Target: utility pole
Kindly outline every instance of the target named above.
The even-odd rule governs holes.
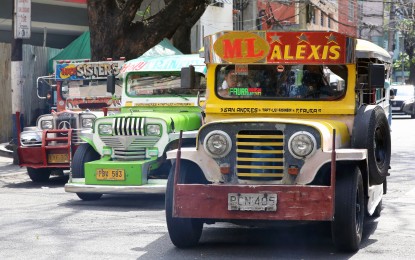
[[[18,133],[18,129],[23,129],[23,118],[24,120],[22,101],[22,92],[24,80],[23,77],[22,64],[23,66],[22,57],[22,47],[23,39],[30,39],[31,31],[31,0],[10,0],[13,2],[12,15],[12,26],[13,31],[11,57],[11,81],[12,103],[12,124],[13,142],[15,145],[15,154],[14,158],[16,158],[16,149],[17,145],[20,140],[17,140]],[[17,163],[17,160],[15,159],[13,163]],[[20,126],[17,125],[20,120]]]
[[[11,80],[12,102],[12,125],[13,143],[17,145],[17,117],[16,112],[22,112],[22,89],[23,85],[22,72],[22,41],[24,40],[16,35],[17,19],[17,0],[13,0],[12,17],[13,35],[11,45]],[[23,117],[23,112],[21,115],[21,120]]]

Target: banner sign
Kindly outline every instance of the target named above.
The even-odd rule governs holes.
[[[110,75],[114,74],[116,77],[120,72],[120,70],[124,63],[124,61],[104,61],[100,62],[78,62],[60,63],[56,64],[55,75],[56,80],[76,80],[99,79],[106,79]]]
[[[261,63],[288,64],[346,64],[351,62],[354,55],[355,39],[335,32],[310,31],[292,32],[270,31],[255,31],[251,32],[237,31],[231,31],[215,35],[209,40],[204,41],[210,46],[205,46],[205,50],[211,48],[209,52],[204,54],[208,61],[215,63],[236,63],[243,64]]]

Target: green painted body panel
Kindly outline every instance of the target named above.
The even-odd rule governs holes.
[[[157,157],[153,157],[149,159],[133,161],[112,161],[108,155],[98,160],[89,162],[84,164],[85,174],[85,185],[131,186],[147,185],[147,176],[151,169],[153,170],[159,167]],[[108,118],[135,117],[161,119],[165,121],[168,129],[163,129],[163,135],[166,135],[172,132],[172,120],[174,123],[174,132],[200,129],[201,123],[201,115],[202,109],[199,107],[190,106],[154,107],[138,107],[122,108],[121,113],[105,117]],[[110,180],[96,180],[96,171],[99,169],[123,169],[125,173],[125,180],[120,181]],[[85,140],[93,146],[92,140]],[[160,151],[158,152],[162,153],[165,151]]]
[[[110,161],[104,157],[103,159],[86,163],[85,164],[85,185],[113,185],[136,186],[147,184],[146,180],[143,180],[143,173],[146,169],[143,167],[149,167],[154,160],[150,159],[141,161]],[[124,169],[125,173],[125,180],[121,181],[107,180],[96,180],[96,169]]]

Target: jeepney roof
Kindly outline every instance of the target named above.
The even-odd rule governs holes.
[[[376,58],[390,63],[392,60],[391,56],[386,50],[375,44],[369,41],[361,39],[357,39],[356,54],[356,58]]]
[[[187,55],[183,55],[156,56],[140,57],[129,61],[124,64],[122,68],[120,73],[120,77],[124,77],[126,73],[131,72],[180,72],[183,67],[187,67],[192,64],[195,68],[195,71],[206,75],[206,66],[204,62],[204,59],[199,56],[199,54],[191,54]]]

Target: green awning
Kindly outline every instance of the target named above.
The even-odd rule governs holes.
[[[68,60],[87,59],[91,59],[90,36],[90,32],[88,31],[82,34],[65,48],[58,54],[49,60],[49,72],[53,73],[55,68],[53,62],[55,60]],[[169,40],[165,38],[158,44],[144,53],[141,57],[159,56],[182,55],[182,53],[171,44]]]
[[[54,60],[67,60],[86,59],[90,59],[91,57],[90,38],[90,32],[86,31],[66,47],[58,54],[49,60],[49,61],[48,67],[51,74],[54,70],[53,63]]]

